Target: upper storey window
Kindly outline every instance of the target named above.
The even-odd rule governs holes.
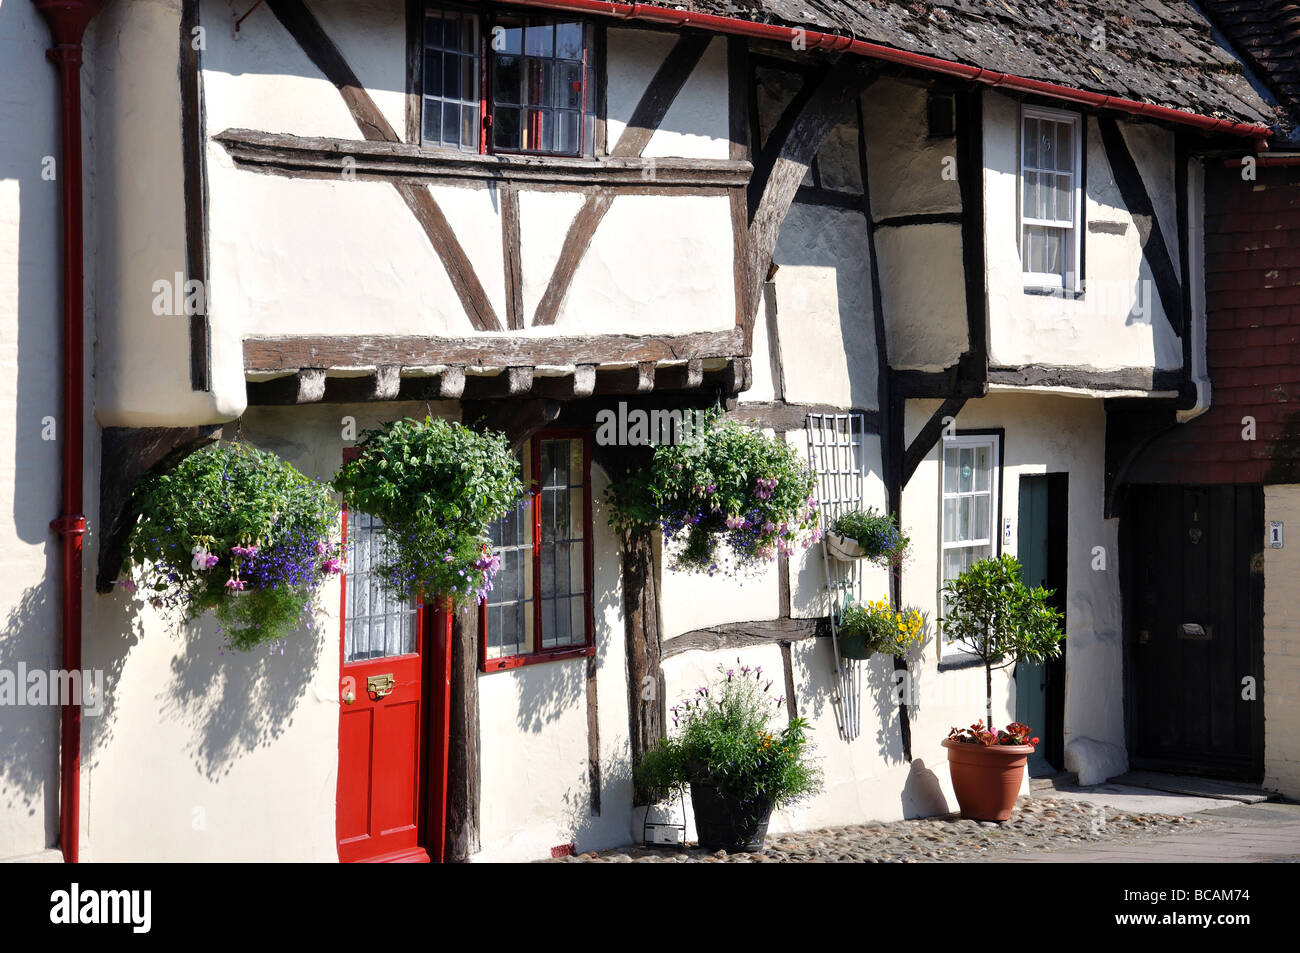
[[[575,19],[540,16],[483,15],[450,9],[426,10],[422,87],[422,145],[464,151],[566,156],[594,155],[595,148],[595,62],[592,26]]]
[[[1070,112],[1025,106],[1022,113],[1020,179],[1020,253],[1026,288],[1077,290],[1080,284],[1082,212],[1080,116]]]

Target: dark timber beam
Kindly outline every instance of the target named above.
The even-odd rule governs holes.
[[[814,75],[806,84],[782,116],[757,162],[749,193],[749,205],[752,210],[748,239],[750,256],[743,325],[747,343],[752,343],[752,332],[762,291],[783,222],[817,151],[846,108],[870,83],[873,76],[858,57],[843,56],[838,62]]]
[[[1128,210],[1134,221],[1141,243],[1143,254],[1149,266],[1165,314],[1174,332],[1182,336],[1184,325],[1183,297],[1178,269],[1173,261],[1150,196],[1117,121],[1113,117],[1099,116],[1097,120],[1102,141],[1112,173]]]
[[[185,215],[186,279],[197,281],[208,290],[209,257],[208,250],[208,191],[203,100],[201,52],[194,42],[194,31],[199,28],[199,0],[183,0],[179,40],[180,70],[181,142]],[[189,316],[191,388],[196,391],[211,390],[211,331],[208,313],[211,304],[205,290],[203,311]]]
[[[619,334],[590,337],[526,337],[510,335],[488,335],[454,338],[409,335],[267,336],[245,338],[243,346],[245,372],[289,371],[305,367],[363,367],[391,363],[405,367],[443,365],[489,367],[599,364],[737,357],[743,354],[743,342],[737,329],[679,335],[643,335]]]
[[[956,122],[958,181],[962,205],[961,236],[968,347],[958,360],[958,376],[965,389],[984,388],[988,370],[987,271],[985,249],[983,134],[983,92],[981,88],[968,88],[956,96]]]
[[[137,484],[146,474],[170,470],[192,452],[220,439],[223,429],[217,425],[186,428],[131,428],[109,427],[103,429],[101,439],[100,522],[101,529],[95,590],[101,593],[111,592],[124,561],[128,536],[138,514],[131,505],[132,494]]]
[[[830,637],[829,619],[823,617],[814,619],[788,618],[722,624],[689,631],[663,642],[661,658],[667,659],[688,651],[703,651],[728,650],[822,637]]]
[[[936,410],[907,448],[903,458],[902,473],[902,485],[906,486],[914,472],[939,439],[946,425],[958,415],[968,399],[964,397],[949,397]]]
[[[641,158],[628,156],[564,157],[431,152],[415,144],[326,137],[311,137],[234,127],[214,135],[238,167],[248,171],[294,178],[338,180],[344,158],[351,159],[350,170],[357,180],[423,185],[436,183],[478,189],[487,184],[513,185],[531,190],[581,191],[596,186],[622,194],[719,194],[722,189],[744,188],[753,169],[748,161],[670,157]]]

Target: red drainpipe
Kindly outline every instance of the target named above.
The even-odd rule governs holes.
[[[62,540],[62,668],[68,672],[81,670],[82,540],[86,525],[83,509],[83,275],[83,231],[81,89],[82,39],[86,26],[101,6],[99,0],[32,0],[49,25],[55,43],[45,56],[59,68],[61,91],[63,277],[63,417],[62,515],[49,524]],[[77,863],[79,843],[79,782],[81,743],[81,699],[71,699],[62,708],[61,741],[60,842],[65,862]]]
[[[1206,132],[1252,138],[1256,149],[1263,152],[1272,133],[1267,126],[1209,117],[1167,107],[1134,101],[976,67],[841,36],[807,30],[638,3],[619,3],[602,0],[503,0],[507,3],[658,23],[680,28],[694,27],[704,30],[790,44],[797,39],[809,50],[845,51],[871,58],[953,76],[983,84],[1075,102],[1089,106],[1190,126]]]

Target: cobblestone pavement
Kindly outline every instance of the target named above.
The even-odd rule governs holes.
[[[1102,845],[1127,845],[1140,838],[1158,834],[1214,830],[1227,822],[1202,814],[1191,817],[1160,814],[1134,814],[1088,802],[1049,797],[1021,797],[1011,819],[1003,824],[959,819],[957,815],[829,828],[791,833],[769,834],[764,851],[753,853],[710,852],[694,846],[683,849],[646,848],[638,845],[559,858],[551,862],[741,862],[862,862],[866,863],[956,861],[1025,860],[1044,854]]]

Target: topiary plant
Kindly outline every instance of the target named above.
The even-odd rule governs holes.
[[[983,662],[986,672],[986,723],[992,727],[992,671],[1023,661],[1041,661],[1059,655],[1063,634],[1060,628],[1061,614],[1046,603],[1053,591],[1025,586],[1022,577],[1022,568],[1014,556],[1004,555],[982,558],[942,588],[945,603],[942,630],[947,641],[962,643]]]

